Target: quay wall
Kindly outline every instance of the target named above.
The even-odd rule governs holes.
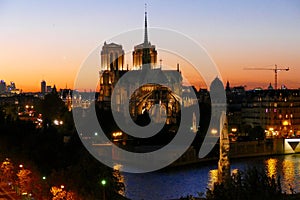
[[[282,155],[300,153],[300,138],[293,138],[289,139],[281,138],[276,139],[271,139],[263,141],[247,141],[230,143],[230,147],[229,156],[231,158],[239,158],[256,157],[261,156]],[[218,157],[211,157],[203,158],[199,159],[195,150],[191,147],[186,151],[184,155],[172,164],[172,166],[177,166],[196,163],[201,162],[218,160]]]

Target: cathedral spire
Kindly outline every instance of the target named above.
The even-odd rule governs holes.
[[[145,20],[144,35],[144,45],[148,45],[148,37],[147,22],[147,4],[145,4]]]

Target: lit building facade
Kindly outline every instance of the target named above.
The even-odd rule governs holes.
[[[242,120],[244,125],[255,126],[261,126],[265,131],[267,137],[293,137],[300,136],[300,90],[292,90],[286,89],[282,90],[276,90],[271,89],[267,90],[255,90],[247,91],[244,101],[242,105]]]
[[[113,43],[108,44],[105,42],[101,52],[101,61],[100,82],[100,88],[99,101],[103,102],[110,102],[112,93],[114,86],[118,81],[120,77],[121,76],[129,70],[124,70],[124,51],[122,47],[122,45],[120,45]]]
[[[101,52],[100,88],[98,101],[103,109],[110,109],[111,103],[111,98],[113,91],[116,95],[115,107],[119,113],[120,112],[126,113],[122,105],[130,99],[129,111],[132,118],[135,119],[146,111],[150,112],[154,112],[154,109],[151,109],[153,105],[160,105],[160,110],[156,110],[152,115],[158,115],[153,119],[160,123],[161,116],[166,116],[167,120],[167,124],[176,123],[176,118],[180,108],[182,89],[182,78],[178,65],[176,70],[162,70],[161,67],[156,67],[157,61],[157,52],[154,45],[153,45],[148,41],[147,18],[147,11],[145,14],[144,43],[134,46],[133,57],[133,64],[132,69],[130,72],[134,78],[127,80],[127,84],[131,86],[128,88],[122,87],[115,90],[115,86],[122,76],[129,71],[128,66],[124,70],[124,51],[121,45],[113,43],[108,44],[105,42]],[[141,84],[145,79],[149,78],[150,82],[170,83],[170,88],[159,84]],[[136,90],[133,88],[139,88]]]
[[[240,136],[245,136],[246,134],[243,128],[242,110],[242,106],[246,96],[246,91],[244,86],[239,86],[231,88],[229,83],[228,80],[226,85],[225,92],[226,90],[227,109],[228,129],[231,134],[236,134]]]
[[[122,45],[120,45],[113,43],[108,44],[105,42],[101,52],[101,70],[118,71],[123,69],[124,63],[124,51],[122,47]]]

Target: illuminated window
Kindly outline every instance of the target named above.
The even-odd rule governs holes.
[[[262,98],[260,97],[259,96],[258,101],[262,101]]]
[[[287,120],[284,120],[282,123],[282,125],[286,126],[290,124],[289,123]]]

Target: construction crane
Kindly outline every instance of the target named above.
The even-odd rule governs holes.
[[[273,68],[244,68],[244,70],[270,70],[274,71],[275,75],[275,88],[277,91],[278,77],[278,72],[281,71],[289,71],[289,67],[285,68],[278,68],[276,64],[275,63],[275,67]]]

